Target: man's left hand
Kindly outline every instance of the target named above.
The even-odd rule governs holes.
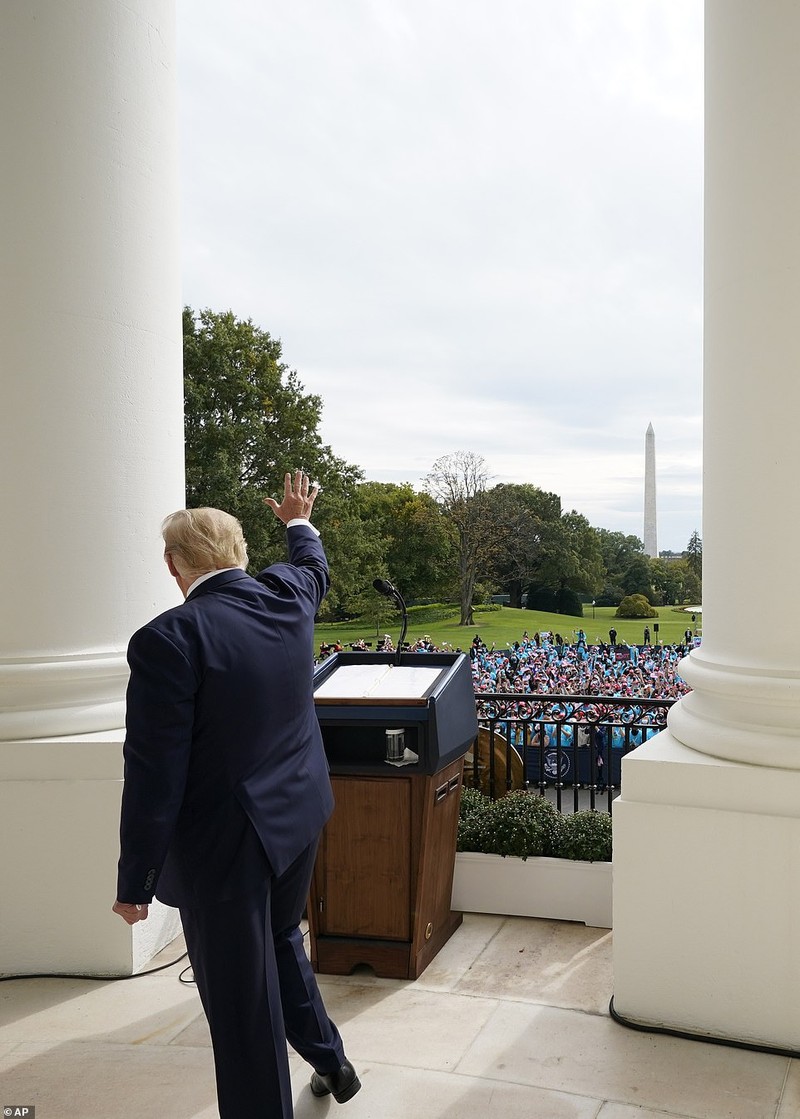
[[[119,914],[127,924],[132,925],[136,923],[147,919],[149,907],[148,904],[139,904],[123,903],[117,900],[112,907],[113,912]]]

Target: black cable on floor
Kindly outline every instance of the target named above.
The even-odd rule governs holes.
[[[622,1026],[641,1032],[659,1034],[694,1041],[725,1046],[794,1059],[800,1058],[800,1051],[735,1040],[663,1027],[642,1024],[626,1018],[618,1013],[614,1006],[614,999],[612,995],[609,1005],[609,1012],[612,1019]]]
[[[16,981],[18,980],[52,978],[89,980],[101,982],[111,982],[135,979],[160,972],[188,957],[188,952],[184,952],[173,961],[145,971],[132,974],[103,976],[72,973],[35,973],[0,977],[0,982]],[[184,969],[183,974],[189,969]]]
[[[0,976],[0,982],[14,981],[28,979],[58,978],[67,979],[80,979],[104,982],[130,980],[157,973],[170,967],[188,957],[188,952],[184,952],[173,961],[139,973],[117,976],[107,976],[87,975],[75,973],[35,973],[7,976]],[[189,985],[196,984],[194,979],[184,979],[185,974],[193,969],[189,966],[181,971],[178,977],[179,982]],[[303,935],[304,939],[310,934],[307,929]]]

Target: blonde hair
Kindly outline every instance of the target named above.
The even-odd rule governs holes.
[[[170,555],[181,576],[196,577],[210,571],[233,567],[247,567],[247,547],[240,522],[230,514],[214,508],[180,509],[163,520],[161,528],[166,554]]]

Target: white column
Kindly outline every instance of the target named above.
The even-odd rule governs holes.
[[[3,153],[2,196],[3,291],[0,306],[4,400],[0,415],[3,616],[0,632],[0,808],[5,871],[0,970],[117,967],[137,954],[122,922],[107,913],[114,889],[127,641],[133,629],[177,600],[160,558],[159,521],[184,503],[174,0],[6,0],[0,9],[0,149]],[[82,927],[53,929],[54,915],[68,897],[70,913],[83,910]]]
[[[706,221],[703,643],[680,667],[694,691],[671,711],[667,731],[624,762],[622,796],[615,807],[615,1008],[634,1021],[792,1049],[800,1049],[800,974],[795,958],[800,907],[792,869],[800,843],[800,600],[795,592],[800,520],[796,515],[800,449],[795,427],[800,408],[800,336],[797,329],[800,283],[800,83],[796,49],[800,36],[800,7],[792,0],[706,0]]]
[[[796,50],[800,28],[800,9],[794,0],[713,0],[707,5],[705,227],[704,522],[703,644],[682,668],[694,691],[674,712],[669,729],[685,744],[718,756],[756,764],[800,768],[800,595],[796,594],[800,533],[796,493],[800,476],[800,442],[795,428],[800,411],[800,202],[800,79]]]

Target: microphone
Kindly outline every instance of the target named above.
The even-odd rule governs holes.
[[[381,594],[387,597],[398,599],[402,599],[400,593],[391,582],[377,577],[373,582],[373,587]]]
[[[396,664],[399,665],[401,656],[403,643],[405,639],[408,623],[408,618],[406,605],[402,595],[398,589],[389,581],[381,578],[376,578],[373,582],[374,589],[386,597],[393,599],[401,611],[402,615],[402,629],[396,652]]]

